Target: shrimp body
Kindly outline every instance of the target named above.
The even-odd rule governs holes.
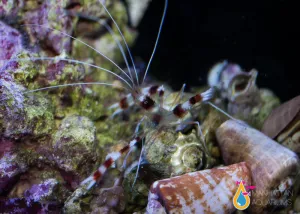
[[[113,115],[117,114],[128,108],[131,105],[137,105],[145,112],[144,116],[140,122],[139,125],[142,123],[150,123],[152,129],[160,129],[172,125],[180,125],[183,121],[183,117],[191,110],[193,106],[202,102],[207,102],[213,98],[214,90],[215,89],[211,88],[206,91],[202,93],[197,94],[193,96],[186,102],[177,104],[176,106],[170,109],[165,108],[162,104],[164,100],[164,86],[150,86],[152,87],[143,88],[140,93],[130,94],[120,100],[118,108]],[[109,154],[105,162],[89,177],[82,182],[82,184],[89,183],[87,188],[90,189],[95,183],[99,182],[109,167],[125,153],[129,151],[139,142],[146,136],[147,132],[143,132],[143,133],[131,140],[129,144],[124,147],[118,152],[114,152]],[[198,125],[199,129],[200,127],[198,121],[193,123]],[[113,107],[117,107],[118,105],[114,103]],[[155,101],[154,97],[157,97],[157,101]]]

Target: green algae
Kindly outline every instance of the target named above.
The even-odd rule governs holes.
[[[57,170],[72,172],[78,175],[79,179],[83,179],[95,169],[105,157],[103,154],[114,150],[109,146],[126,144],[132,137],[136,123],[141,115],[131,109],[123,115],[113,120],[104,118],[111,115],[114,110],[107,108],[120,100],[120,90],[114,88],[98,86],[63,87],[58,89],[44,90],[37,93],[28,93],[21,87],[25,86],[28,90],[77,82],[94,82],[99,81],[110,82],[116,79],[113,75],[76,64],[61,61],[57,59],[52,61],[40,60],[18,60],[18,68],[11,72],[15,83],[23,90],[24,101],[17,118],[9,124],[1,123],[7,136],[26,141],[29,145],[21,145],[17,154],[17,161],[29,165],[30,171],[34,171],[36,166],[51,167],[40,171],[40,180],[55,179],[59,188],[54,191],[63,196],[54,200],[64,201],[69,192],[59,189],[63,180],[56,175]],[[116,71],[116,68],[100,56],[78,42],[73,41],[72,57],[63,53],[57,57],[81,59],[85,57],[84,61],[92,62],[102,67]],[[136,33],[127,28],[127,19],[125,6],[121,3],[111,4],[111,1],[107,1],[108,6],[120,27],[129,45],[135,40]],[[110,57],[117,63],[122,61],[122,56],[115,42],[108,32],[90,43]],[[81,190],[73,192],[76,196],[72,203],[67,200],[65,204],[65,213],[83,213],[87,210],[85,208],[94,196],[85,197],[86,190]],[[59,1],[55,7],[50,0],[51,7],[48,15],[49,27],[61,30],[65,27],[58,23],[58,18],[55,13],[55,8],[65,6],[67,1]],[[38,55],[24,51],[16,57],[21,59],[42,56],[49,52],[43,50]],[[104,14],[103,10],[89,5],[90,1],[82,1],[84,9],[89,7],[98,14]],[[26,8],[39,6],[34,3],[26,3]],[[8,100],[11,109],[16,108],[14,101]],[[56,36],[60,35],[57,31],[53,31],[51,35]],[[65,37],[61,43],[65,44],[69,38]],[[118,34],[117,29],[113,26],[113,31]],[[111,173],[114,179],[118,174]],[[1,121],[7,115],[1,115]],[[42,44],[45,40],[38,39]],[[123,117],[128,117],[125,123]],[[73,20],[72,25],[78,22]],[[83,197],[78,201],[79,195]],[[40,153],[40,149],[46,150]],[[147,204],[145,198],[143,204]],[[117,35],[118,39],[122,38]]]
[[[38,55],[37,54],[33,54],[27,51],[23,50],[21,53],[17,54],[16,59],[20,59],[20,61],[18,61],[18,64],[17,69],[13,70],[7,70],[7,72],[11,73],[14,79],[17,83],[22,85],[26,87],[30,86],[29,85],[40,72],[44,70],[44,67],[39,65],[33,61],[26,60],[24,59],[28,59],[32,57],[38,57]]]
[[[125,213],[132,213],[140,210],[147,206],[147,199],[149,190],[149,186],[145,184],[142,180],[138,179],[137,179],[135,183],[134,183],[135,179],[136,174],[134,170],[126,176],[126,178],[123,183],[125,194],[126,204]],[[133,182],[134,186],[133,186]]]
[[[96,123],[97,129],[97,138],[100,146],[105,148],[105,147],[117,144],[119,140],[124,140],[128,139],[128,144],[131,139],[129,138],[133,135],[134,131],[135,125],[129,122],[125,122],[113,120],[107,120],[104,122],[100,122]]]
[[[52,145],[56,154],[56,158],[55,159],[60,168],[65,169],[63,170],[74,172],[80,175],[86,175],[90,173],[90,169],[92,169],[97,156],[96,151],[96,143],[95,145],[96,138],[95,133],[96,129],[92,121],[85,117],[79,116],[70,116],[65,118],[62,122],[60,127],[57,132],[53,136]]]
[[[251,115],[248,120],[249,121],[250,120],[251,125],[260,130],[262,127],[264,122],[269,115],[272,111],[273,110],[280,105],[280,101],[278,97],[274,95],[275,94],[271,91],[267,89],[260,89],[261,105],[252,109],[251,114]]]
[[[87,191],[87,190],[85,186],[81,186],[75,190],[67,199],[64,204],[63,211],[64,213],[69,214],[79,214],[84,213],[87,211],[82,208],[82,203],[81,198],[82,198],[86,195]],[[85,198],[86,203],[89,203],[91,199],[91,196],[89,196]]]
[[[64,138],[67,139],[71,139],[67,141],[66,141],[64,145],[68,146],[76,144],[80,145],[86,149],[90,150],[88,151],[93,151],[94,142],[95,138],[95,129],[94,125],[92,121],[85,117],[79,116],[72,116],[65,118],[62,122],[60,128],[56,133],[54,137],[54,142]],[[55,147],[56,143],[52,145]]]
[[[91,86],[93,87],[89,87],[82,89],[84,90],[77,90],[71,95],[72,97],[72,102],[74,103],[74,107],[79,114],[85,116],[86,116],[93,120],[97,120],[103,116],[112,114],[112,110],[108,110],[109,106],[118,100],[119,96],[117,91],[113,90],[109,87],[103,86]]]
[[[37,153],[34,148],[27,148],[23,146],[23,147],[20,148],[17,153],[18,155],[16,159],[16,163],[21,164],[25,164],[27,166],[32,166],[36,164],[38,159],[39,159],[40,155],[40,154]]]
[[[6,136],[15,138],[19,138],[23,135],[29,135],[31,138],[36,139],[51,134],[55,127],[54,120],[53,111],[53,107],[47,98],[37,94],[33,95],[25,100],[23,104],[23,108],[16,112],[10,115],[6,115],[5,122],[3,125],[4,132]],[[11,108],[13,109],[14,105],[12,104]]]
[[[33,96],[35,97],[30,97],[27,101],[25,107],[26,121],[29,121],[33,126],[33,135],[37,137],[39,136],[48,135],[55,129],[53,110],[54,111],[53,107],[47,98],[37,95]]]

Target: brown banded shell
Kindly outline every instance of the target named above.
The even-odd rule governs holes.
[[[188,213],[231,213],[235,210],[232,201],[238,187],[235,182],[243,180],[247,185],[251,185],[251,173],[244,162],[242,163],[234,164],[229,166],[194,172],[175,177],[154,182],[151,187],[148,197],[147,213],[154,213],[158,211],[163,214],[162,205],[164,206],[166,213],[175,213],[179,214]]]
[[[300,154],[300,95],[291,100],[286,102],[278,107],[274,110],[272,112],[266,120],[261,131],[278,142],[287,147]]]
[[[225,164],[231,164],[245,161],[251,170],[252,176],[252,185],[256,185],[256,190],[252,192],[251,201],[253,202],[251,205],[251,210],[255,213],[260,213],[268,208],[273,209],[272,204],[268,203],[271,199],[275,202],[279,202],[282,200],[287,200],[287,197],[291,194],[280,194],[279,196],[273,193],[279,190],[280,192],[296,190],[297,192],[297,183],[299,179],[299,159],[295,153],[279,144],[257,130],[252,128],[241,122],[232,120],[228,120],[219,127],[216,133],[217,139],[220,146]]]
[[[299,113],[300,111],[300,95],[291,100],[284,103],[272,111],[272,112],[268,117],[264,123],[263,127],[262,128],[262,132],[271,138],[275,138],[280,133],[288,126],[288,124],[292,122]]]

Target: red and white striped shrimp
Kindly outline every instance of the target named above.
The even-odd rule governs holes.
[[[182,120],[186,114],[197,104],[208,102],[216,108],[226,114],[220,109],[209,102],[213,98],[214,92],[214,88],[211,88],[204,92],[195,95],[189,98],[189,100],[183,103],[179,103],[170,109],[163,106],[165,92],[164,86],[155,85],[153,86],[143,88],[138,86],[143,84],[155,52],[160,35],[166,12],[168,0],[166,0],[164,11],[154,49],[146,69],[144,77],[140,85],[137,77],[137,84],[129,94],[121,99],[119,102],[110,107],[116,109],[112,116],[120,113],[133,105],[139,106],[145,113],[145,114],[140,123],[150,123],[152,128],[159,129],[166,126],[179,125],[186,122]],[[88,183],[87,189],[89,189],[102,178],[102,177],[110,166],[124,154],[126,153],[145,137],[146,133],[144,132],[130,141],[129,144],[124,147],[119,151],[110,153],[107,157],[106,161],[90,176],[83,181],[82,184]],[[198,125],[199,134],[201,135],[201,129],[199,123],[195,121],[190,123]]]
[[[129,143],[119,151],[110,153],[105,161],[100,167],[81,183],[83,185],[87,185],[87,189],[89,189],[101,179],[107,170],[117,160],[124,154],[128,152],[139,142],[146,136],[147,132],[146,130],[140,132],[138,129],[141,124],[149,124],[150,129],[158,129],[169,126],[174,126],[186,123],[183,119],[186,114],[196,105],[202,103],[208,103],[216,108],[218,108],[209,102],[213,98],[214,92],[214,88],[211,88],[204,92],[195,95],[189,98],[186,102],[178,103],[170,108],[164,106],[165,94],[165,90],[163,85],[155,85],[146,87],[142,87],[152,61],[158,43],[166,13],[167,10],[168,0],[165,0],[164,10],[160,25],[158,34],[152,54],[149,61],[144,75],[142,81],[140,81],[136,70],[134,61],[124,37],[118,25],[108,10],[103,3],[99,1],[106,12],[115,25],[126,47],[130,60],[127,59],[124,49],[110,27],[106,23],[102,23],[104,26],[111,34],[118,46],[121,52],[129,72],[127,73],[119,66],[107,56],[86,43],[63,32],[43,26],[35,24],[27,24],[27,26],[40,26],[55,31],[80,43],[81,43],[95,51],[111,63],[122,72],[123,76],[117,74],[107,69],[90,63],[84,62],[78,60],[61,57],[32,57],[28,59],[17,59],[15,61],[50,60],[48,61],[58,60],[70,62],[92,67],[106,72],[118,78],[124,84],[123,88],[129,92],[126,96],[120,99],[119,103],[114,104],[110,107],[115,110],[111,117],[113,117],[132,106],[138,106],[142,111],[144,115],[138,124],[135,136]],[[73,83],[51,86],[22,92],[23,95],[31,93],[50,89],[70,86],[89,85],[98,85],[113,86],[113,83],[103,82],[79,82],[77,83]],[[201,134],[201,128],[198,122],[187,122],[198,125],[199,136]],[[134,70],[130,69],[129,62],[131,62]],[[15,59],[12,59],[8,61],[14,61]],[[222,110],[218,109],[224,113]]]

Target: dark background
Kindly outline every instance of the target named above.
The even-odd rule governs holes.
[[[217,62],[224,59],[237,63],[248,72],[252,68],[256,68],[259,72],[257,83],[259,87],[266,87],[271,89],[278,95],[283,102],[300,94],[299,62],[300,64],[299,43],[300,35],[298,31],[299,27],[299,15],[298,7],[290,1],[279,0],[269,1],[196,1],[170,0],[164,25],[159,45],[149,72],[154,77],[171,85],[175,89],[179,89],[185,82],[189,87],[202,85],[206,84],[207,73],[211,66]],[[138,28],[141,33],[133,49],[134,56],[141,56],[143,60],[147,62],[153,49],[164,5],[164,0],[153,0]]]

